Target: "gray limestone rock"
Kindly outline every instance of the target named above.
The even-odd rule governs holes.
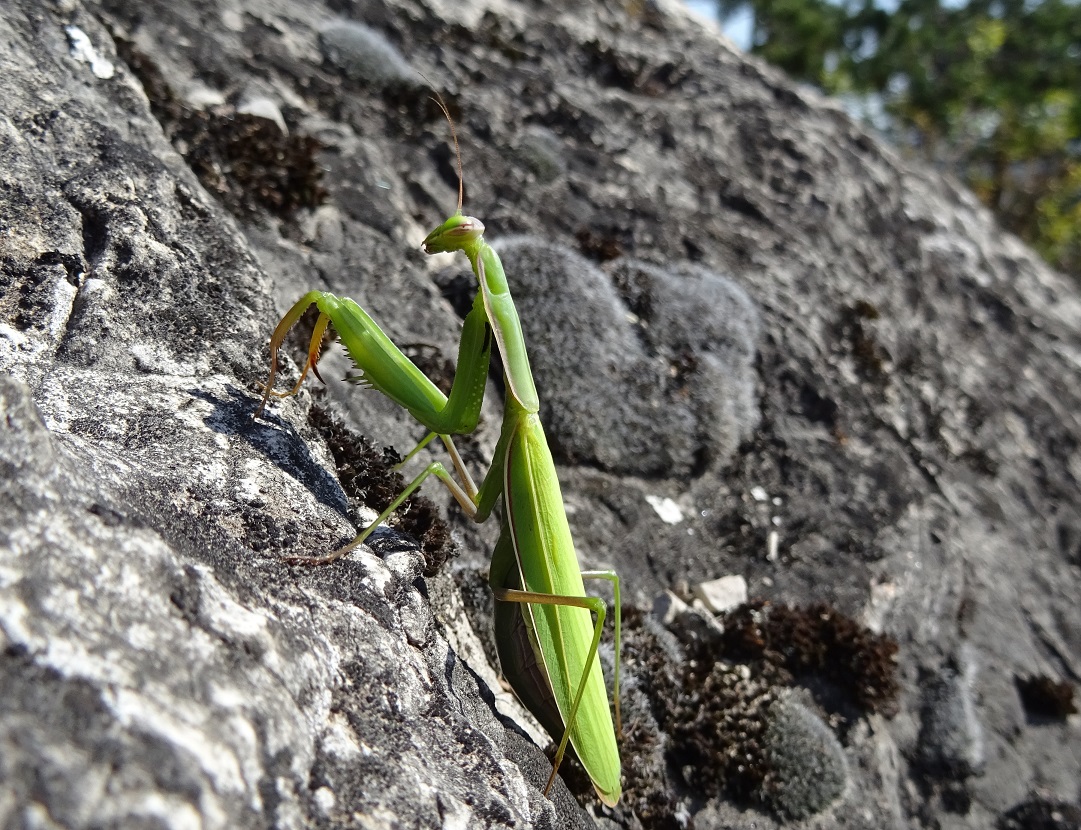
[[[377,88],[396,83],[419,84],[419,78],[399,51],[377,30],[358,22],[346,20],[334,20],[323,27],[318,35],[324,58],[351,79],[372,85]]]
[[[965,777],[978,773],[986,763],[986,751],[984,735],[973,695],[977,679],[977,670],[970,660],[963,659],[945,667],[935,676],[924,681],[923,721],[920,740],[920,756],[932,774],[949,777]]]
[[[688,476],[710,463],[726,463],[742,439],[749,438],[758,419],[754,362],[760,325],[756,306],[741,286],[704,268],[686,264],[670,270],[627,258],[616,261],[608,274],[568,248],[533,237],[510,237],[496,241],[532,351],[531,365],[542,399],[542,416],[556,457],[565,462],[598,466],[606,471],[645,476]]]
[[[827,101],[744,55],[671,3],[297,2],[290,0],[9,0],[0,6],[0,786],[0,826],[112,827],[503,826],[640,826],[647,815],[718,826],[772,827],[779,821],[731,793],[707,801],[672,775],[658,786],[669,742],[647,718],[641,756],[627,743],[626,774],[655,776],[605,812],[568,764],[550,802],[542,797],[546,760],[528,718],[507,705],[485,651],[484,613],[457,613],[446,575],[424,581],[419,547],[393,525],[335,566],[307,571],[282,558],[334,550],[374,516],[365,493],[388,485],[353,455],[364,442],[410,449],[424,431],[380,395],[341,381],[349,362],[328,345],[317,381],[253,419],[267,369],[268,336],[285,309],[311,288],[352,296],[435,377],[447,377],[472,284],[440,278],[463,268],[461,258],[425,258],[418,243],[454,209],[458,185],[446,124],[421,85],[371,80],[418,70],[435,82],[456,118],[465,168],[465,211],[484,220],[488,238],[541,237],[548,255],[513,267],[578,554],[584,566],[617,568],[629,616],[661,591],[741,573],[752,597],[803,606],[823,601],[896,640],[901,691],[893,717],[834,707],[822,678],[802,678],[837,724],[853,792],[816,819],[821,827],[988,826],[1020,816],[1018,804],[1074,804],[1081,785],[1076,721],[1029,723],[1021,712],[1014,676],[1081,679],[1077,516],[1081,514],[1081,290],[999,229],[973,196],[931,170],[908,164]],[[963,652],[980,668],[960,697],[941,695],[965,775],[927,775],[929,711],[919,683]],[[500,428],[500,378],[492,377],[478,433],[459,442],[476,474],[487,468]],[[471,573],[485,568],[498,528],[471,525],[450,505],[445,515]],[[286,344],[281,383],[292,383],[306,332]],[[327,40],[345,25],[380,35],[363,43]],[[251,114],[230,108],[254,95],[274,106]],[[641,676],[627,685],[635,706],[643,706]]]

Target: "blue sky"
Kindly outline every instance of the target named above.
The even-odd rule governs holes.
[[[726,35],[733,40],[738,47],[745,50],[749,48],[752,34],[753,22],[753,14],[748,7],[744,7],[723,24],[723,29]],[[703,16],[712,19],[717,19],[717,5],[715,0],[685,0],[687,6]]]

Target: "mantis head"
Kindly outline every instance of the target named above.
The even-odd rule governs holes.
[[[453,139],[458,170],[458,202],[456,212],[441,225],[427,235],[421,246],[425,253],[430,254],[459,251],[470,251],[481,237],[484,231],[484,225],[478,219],[462,215],[462,209],[464,190],[464,180],[462,172],[462,162],[460,148],[453,120],[441,95],[433,89],[435,101],[448,121]],[[473,254],[467,254],[472,258]]]
[[[478,219],[456,213],[429,234],[422,243],[422,249],[428,254],[457,251],[465,249],[481,237],[484,231],[484,226]]]

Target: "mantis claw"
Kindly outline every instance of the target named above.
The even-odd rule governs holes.
[[[283,557],[284,563],[292,565],[300,565],[312,567],[330,564],[345,556],[361,544],[375,526],[373,525],[364,531],[352,542],[324,556],[289,556]]]
[[[270,397],[282,398],[294,395],[299,391],[309,369],[322,381],[316,366],[323,338],[330,322],[330,317],[321,310],[314,329],[310,345],[308,358],[295,385],[287,392],[276,392],[273,387],[277,369],[277,355],[288,332],[306,310],[313,304],[318,304],[321,293],[314,291],[307,294],[291,307],[275,329],[270,342],[271,365],[267,382],[263,385],[264,391],[263,396],[252,418],[258,418],[263,412]]]
[[[329,557],[312,557],[288,556],[283,558],[283,562],[289,565],[294,565],[315,566],[327,564],[332,561]]]
[[[295,565],[309,567],[317,567],[331,564],[336,561],[339,557],[332,555],[317,557],[308,557],[294,556],[286,557],[282,560],[289,565]]]

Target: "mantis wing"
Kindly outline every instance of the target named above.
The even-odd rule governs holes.
[[[562,721],[566,724],[582,682],[581,700],[570,724],[570,741],[603,801],[614,806],[620,795],[620,764],[606,688],[594,648],[598,634],[588,608],[566,605],[559,600],[586,597],[583,580],[572,541],[553,460],[539,419],[534,413],[521,413],[507,447],[504,463],[504,490],[507,529],[512,539],[522,590],[551,597],[551,602],[535,601],[520,606],[553,695]]]

